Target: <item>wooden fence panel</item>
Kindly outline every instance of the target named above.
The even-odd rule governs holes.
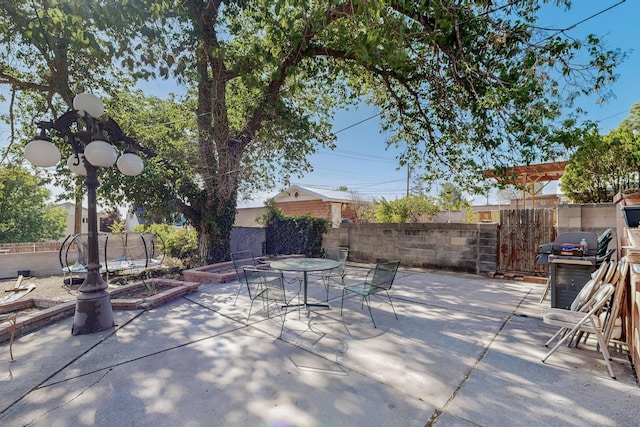
[[[551,208],[529,209],[505,210],[501,211],[501,218],[498,236],[499,238],[498,271],[512,273],[546,276],[549,270],[547,265],[537,265],[536,256],[539,245],[553,241],[556,236],[556,210]]]

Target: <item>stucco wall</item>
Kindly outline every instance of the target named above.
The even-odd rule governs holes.
[[[30,270],[30,276],[37,276],[62,275],[61,266],[59,262],[59,251],[52,252],[14,253],[16,254],[0,254],[0,278],[12,278],[17,277],[17,270]]]
[[[372,263],[379,259],[400,259],[402,267],[435,268],[476,273],[495,272],[497,263],[497,224],[444,224],[421,223],[417,224],[342,224],[340,228],[332,229],[323,237],[324,248],[344,246],[349,248],[349,261],[356,262]]]
[[[263,207],[241,208],[237,209],[235,220],[234,227],[263,227],[263,224],[258,221],[267,211],[267,207]]]

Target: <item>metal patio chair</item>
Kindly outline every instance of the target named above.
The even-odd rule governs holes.
[[[243,272],[251,304],[248,312],[247,321],[249,320],[253,309],[253,305],[256,300],[261,300],[263,303],[263,309],[267,309],[267,316],[270,317],[270,306],[275,305],[277,311],[282,320],[280,334],[277,338],[281,339],[282,334],[286,317],[290,307],[297,307],[300,319],[300,290],[287,290],[285,287],[285,280],[282,271],[276,270],[263,270],[252,267],[243,267]],[[298,298],[298,304],[291,304],[296,297]]]
[[[384,299],[380,298],[379,293],[385,293],[392,308],[395,317],[398,319],[397,315],[388,291],[391,289],[400,263],[400,261],[385,261],[383,262],[378,262],[375,268],[368,271],[363,281],[354,284],[344,285],[342,292],[341,311],[340,313],[342,317],[345,296],[350,293],[356,294],[362,296],[362,304],[366,303],[374,328],[377,328],[371,309],[370,302],[372,295],[386,303]]]
[[[308,273],[309,280],[318,279],[322,282],[326,289],[327,301],[329,300],[329,288],[332,282],[342,286],[346,272],[346,263],[348,256],[348,248],[340,248],[336,249],[325,249],[324,258],[338,261],[340,263],[339,267],[327,271],[312,273]]]

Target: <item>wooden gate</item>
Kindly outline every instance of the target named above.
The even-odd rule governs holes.
[[[556,209],[548,208],[541,209],[530,209],[502,210],[500,214],[500,223],[498,237],[498,271],[505,273],[516,273],[546,276],[548,272],[548,266],[536,264],[536,256],[539,245],[555,241],[556,233]]]

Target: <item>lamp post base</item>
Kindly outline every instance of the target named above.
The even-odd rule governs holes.
[[[101,291],[85,293],[78,296],[76,306],[72,331],[72,335],[91,334],[115,327],[110,295],[105,289]]]

